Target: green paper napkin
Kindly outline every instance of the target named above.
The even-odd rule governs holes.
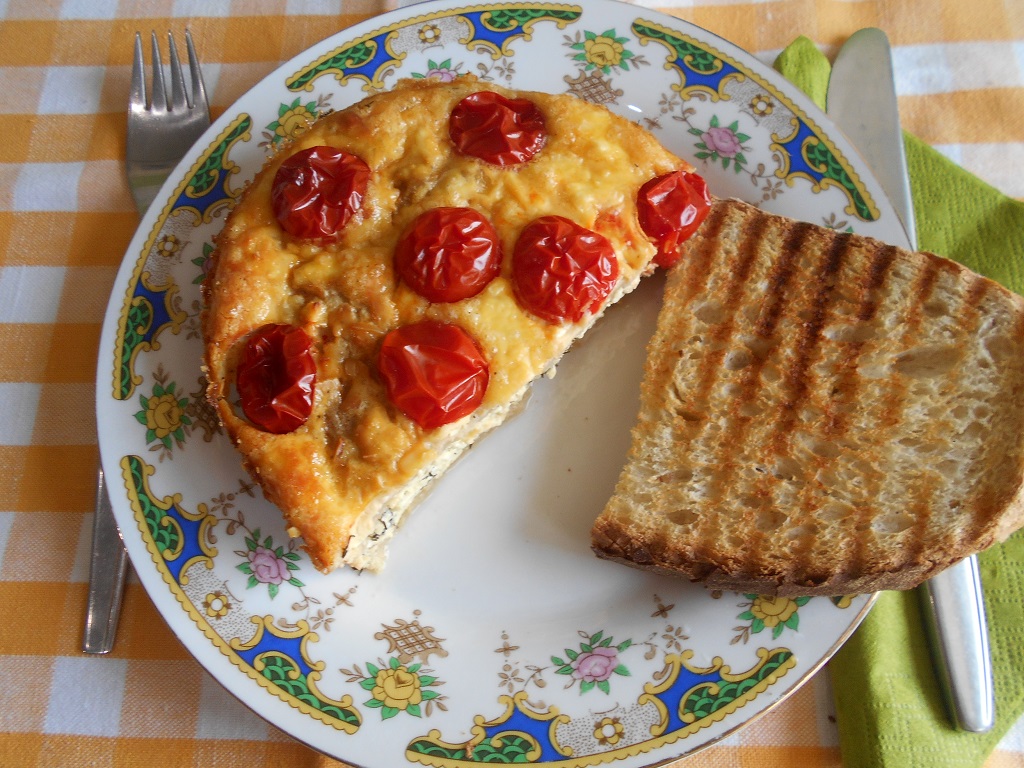
[[[948,719],[923,632],[918,591],[882,593],[863,624],[829,663],[834,686],[843,761],[846,768],[910,766],[981,766],[1003,735],[1024,712],[1024,530],[979,557],[985,593],[996,694],[996,725],[988,734],[973,734],[955,730]],[[1019,293],[1024,293],[1024,203],[1007,197],[948,160],[920,139],[904,134],[915,207],[919,247],[956,260]],[[810,40],[802,36],[783,51],[775,62],[776,69],[824,108],[831,64]]]

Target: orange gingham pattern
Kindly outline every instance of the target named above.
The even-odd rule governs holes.
[[[191,29],[202,59],[215,117],[278,64],[325,37],[397,3],[371,0],[224,0],[207,2],[107,0],[0,0],[0,339],[0,532],[0,764],[7,766],[336,766],[340,763],[317,754],[258,718],[229,695],[192,659],[167,628],[136,580],[129,581],[116,648],[109,657],[89,657],[80,652],[96,462],[93,380],[101,319],[113,279],[138,219],[122,173],[131,38],[134,31]],[[894,44],[905,127],[1010,196],[1024,198],[1024,6],[1020,0],[754,0],[748,1],[646,2],[717,33],[769,61],[798,34],[806,34],[831,55],[848,35],[864,25],[884,28]],[[821,674],[751,726],[685,763],[703,766],[841,766],[827,674]],[[1024,727],[1018,725],[990,758],[988,768],[1024,765]]]

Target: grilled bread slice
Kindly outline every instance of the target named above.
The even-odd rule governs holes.
[[[948,566],[999,541],[1024,524],[1024,299],[949,260],[770,215],[742,202],[719,201],[668,277],[656,333],[649,345],[639,416],[627,461],[612,497],[592,528],[592,548],[601,557],[701,582],[707,587],[785,596],[846,594],[911,588]]]

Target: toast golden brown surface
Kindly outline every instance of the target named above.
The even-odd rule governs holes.
[[[656,333],[650,342],[641,393],[641,408],[627,461],[613,495],[592,528],[592,547],[600,557],[701,582],[709,587],[781,595],[834,595],[911,588],[948,566],[999,541],[1024,524],[1024,299],[955,263],[932,254],[909,252],[870,239],[773,216],[739,201],[719,201],[668,276]]]
[[[410,80],[318,121],[292,144],[269,159],[232,210],[218,239],[205,286],[204,340],[211,398],[246,465],[269,499],[282,509],[292,536],[300,536],[315,565],[326,572],[342,564],[376,571],[384,565],[386,543],[419,496],[478,437],[504,420],[535,378],[551,369],[570,345],[650,270],[657,250],[637,223],[637,188],[660,173],[693,168],[661,147],[647,131],[605,109],[567,95],[515,92],[465,76],[453,83]],[[443,425],[424,427],[391,401],[380,370],[384,340],[391,332],[423,321],[457,326],[474,342],[490,371],[482,401],[469,414]],[[551,214],[565,218],[611,244],[616,273],[608,295],[578,318],[551,321],[523,308],[513,285],[510,260],[522,233],[533,220]],[[503,256],[498,273],[478,294],[455,301],[434,302],[413,290],[396,273],[394,258],[399,241],[422,213],[447,207],[472,208],[494,225]],[[365,195],[335,243],[303,241],[282,230],[271,203],[277,171],[291,156],[324,144],[364,160],[369,172]],[[315,372],[311,414],[296,427],[280,435],[260,428],[240,410],[236,381],[247,343],[267,324],[303,329]],[[504,167],[455,150],[450,132],[453,107],[468,95],[487,91],[531,102],[544,118],[543,146],[531,159]]]

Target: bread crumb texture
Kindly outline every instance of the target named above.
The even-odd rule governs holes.
[[[999,541],[1024,524],[1020,495],[1024,468],[1024,299],[949,260],[774,216],[737,201],[718,201],[679,265],[670,273],[656,335],[652,337],[630,454],[612,499],[593,527],[593,547],[600,556],[704,582],[707,586],[786,595],[841,594],[913,587],[940,570]]]

